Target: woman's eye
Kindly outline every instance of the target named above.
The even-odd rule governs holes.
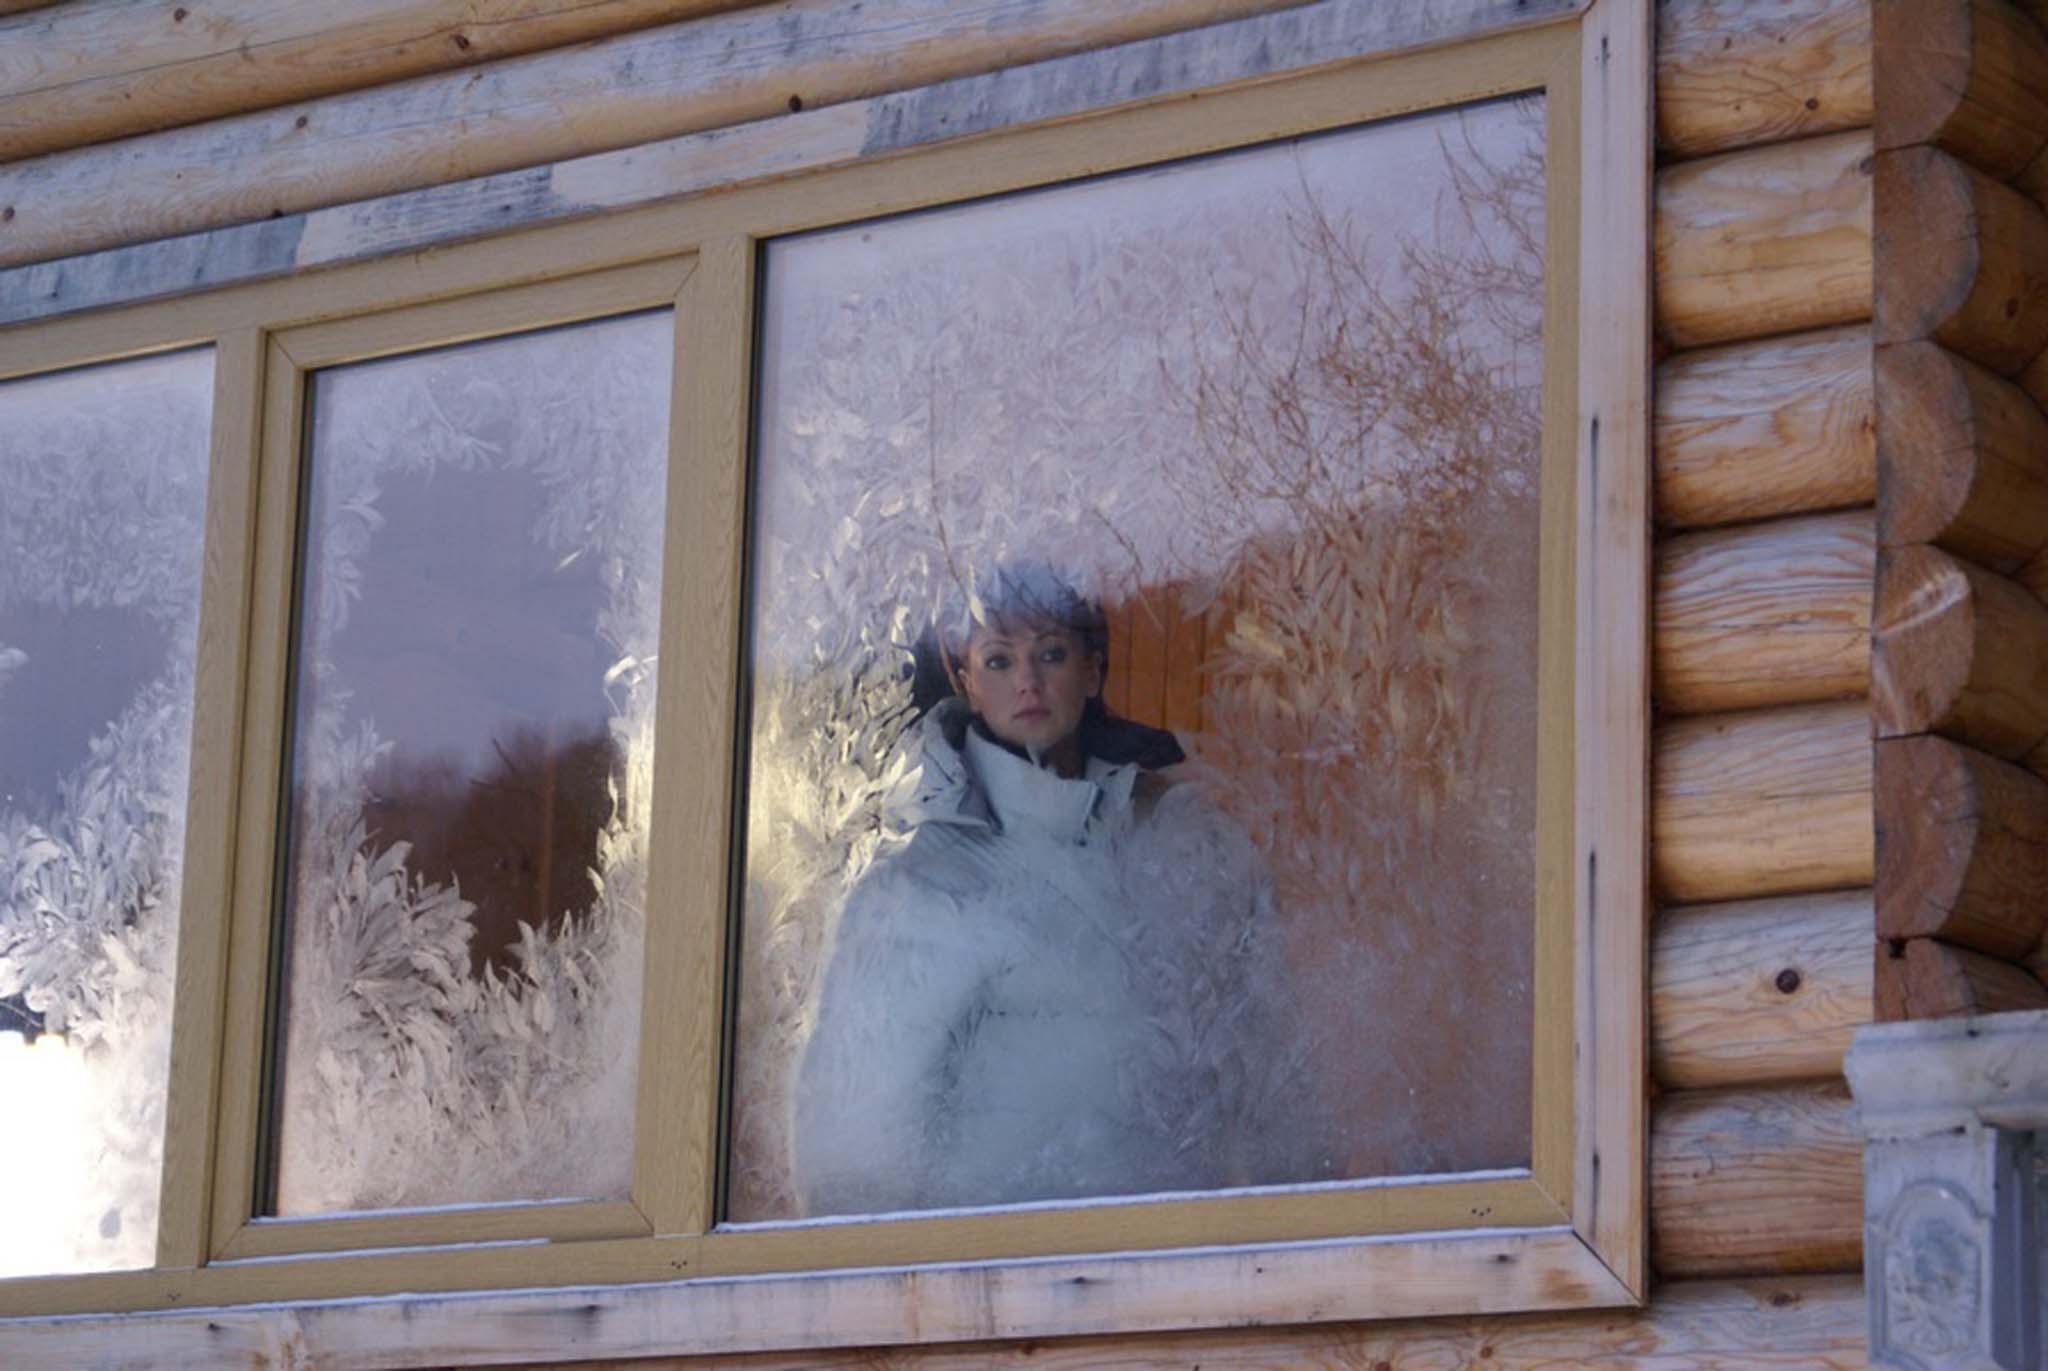
[[[1011,664],[1011,660],[1007,653],[992,653],[985,657],[983,664],[985,669],[996,671],[1007,670]]]
[[[1067,659],[1068,652],[1064,646],[1054,646],[1043,650],[1040,655],[1040,661],[1049,664],[1055,664],[1063,662]]]

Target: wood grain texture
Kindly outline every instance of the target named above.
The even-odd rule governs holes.
[[[177,6],[109,0],[79,1],[0,25],[0,161],[9,161],[454,69],[742,7],[753,0],[351,0],[343,6],[280,3],[276,0],[191,0]]]
[[[1567,1367],[1607,1371],[1752,1371],[1764,1364],[1776,1371],[1866,1371],[1863,1286],[1856,1276],[1818,1276],[1668,1283],[1659,1288],[1649,1308],[1618,1313],[1231,1330],[1187,1334],[837,1351],[794,1358],[780,1353],[722,1359],[676,1358],[635,1362],[579,1362],[558,1371],[694,1371],[714,1365],[739,1371],[1138,1371],[1164,1367],[1241,1371],[1307,1368],[1322,1371],[1557,1371]]]
[[[1866,319],[1872,310],[1872,143],[1866,129],[1734,152],[1666,168],[1657,177],[1655,234],[1657,331],[1672,347],[1685,348],[1825,327]]]
[[[235,1277],[218,1268],[131,1278],[177,1282],[181,1307],[145,1316],[0,1319],[0,1366],[83,1366],[347,1368],[455,1367],[531,1361],[538,1345],[621,1359],[697,1353],[838,1348],[1127,1332],[1156,1334],[1214,1322],[1226,1298],[1232,1317],[1252,1326],[1364,1318],[1374,1306],[1397,1318],[1497,1315],[1571,1305],[1628,1305],[1612,1275],[1568,1228],[1519,1231],[1472,1231],[1407,1243],[1342,1242],[1196,1250],[1147,1256],[862,1268],[833,1275],[625,1282],[598,1261],[582,1283],[554,1290],[517,1288],[516,1267],[547,1249],[393,1253],[377,1259],[393,1267],[463,1264],[503,1276],[497,1289],[390,1300],[306,1299],[216,1309],[208,1298]],[[250,1285],[278,1284],[279,1272],[240,1272]]]
[[[1852,326],[1677,353],[1658,366],[1652,432],[1656,520],[1668,527],[1705,526],[1867,504],[1877,497],[1871,344],[1867,325]]]
[[[1457,40],[1539,24],[1573,9],[1573,0],[1451,0],[1430,7],[1360,6],[1345,0],[1317,0],[1293,9],[1034,62],[1022,62],[927,86],[493,175],[444,183],[333,207],[99,250],[68,241],[60,259],[0,270],[0,323],[38,319],[443,246],[474,237],[594,218],[605,212],[673,204],[705,192],[797,173],[847,166],[1024,126],[1047,125],[1124,105],[1163,105],[1202,91],[1352,59],[1454,44]],[[1097,168],[1123,164],[1106,153]]]
[[[1675,160],[1866,126],[1873,117],[1871,12],[1867,0],[1665,0],[1658,8],[1657,91],[1657,143],[1660,156]]]
[[[1874,125],[1877,148],[1884,150],[1927,144],[1937,145],[2004,181],[2014,178],[2048,142],[2048,34],[2005,0],[1875,0],[1873,24],[1878,93]]]
[[[2048,986],[2024,967],[1925,937],[1894,947],[1880,947],[1876,969],[1877,1013],[1881,1022],[1956,1017],[2048,1008]]]
[[[1854,1030],[1872,1019],[1872,948],[1874,933],[1872,891],[1861,890],[1808,896],[1682,907],[1660,912],[1653,933],[1651,972],[1652,1069],[1667,1090],[1761,1084],[1838,1076]]]
[[[2011,573],[2048,547],[2048,418],[2023,390],[1933,342],[1918,341],[1879,348],[1876,359],[1878,394],[1879,538],[1886,547],[1930,542],[1996,572]]]
[[[1867,509],[1783,519],[1669,537],[1658,544],[1654,562],[1653,698],[1666,715],[1705,713],[1863,696],[1869,687],[1872,584],[1875,567],[1875,515]]]
[[[1654,886],[1664,904],[1694,903],[1870,886],[1874,876],[1869,708],[1859,702],[1794,706],[1662,723],[1654,740],[1651,855]]]
[[[1890,939],[1934,938],[2006,959],[2022,958],[2039,943],[2048,909],[2048,782],[2026,769],[1940,737],[1927,735],[1878,741],[1875,756],[1878,875],[1876,906],[1878,936]]]
[[[2025,195],[1939,149],[1925,146],[1882,152],[1876,158],[1876,252],[1879,284],[1874,309],[1875,339],[1880,344],[1932,339],[2006,377],[2024,369],[2048,344],[2048,212]]]
[[[2048,607],[2018,584],[1933,547],[1918,545],[1887,550],[1880,559],[1872,655],[1872,711],[1879,737],[1896,737],[1935,731],[2005,759],[2021,758],[2048,737]]]
[[[1846,1084],[1838,1080],[1773,1088],[1680,1092],[1661,1097],[1655,1107],[1651,1149],[1652,1203],[1652,1261],[1662,1277],[1850,1271],[1860,1267],[1862,1243],[1862,1140]]]
[[[0,263],[15,263],[296,212],[781,115],[1235,18],[1294,0],[1131,0],[1109,7],[1092,0],[993,0],[967,8],[915,0],[789,0],[781,5],[669,25],[570,49],[519,58],[0,166],[0,243]]]
[[[1570,590],[1541,592],[1541,621],[1574,623],[1539,654],[1539,689],[1572,698],[1573,738],[1565,745],[1555,729],[1537,747],[1539,789],[1557,777],[1572,796],[1570,832],[1553,811],[1538,820],[1538,943],[1532,1172],[1549,1187],[1560,1170],[1569,1178],[1573,1227],[1636,1299],[1648,1295],[1645,1167],[1647,1040],[1643,987],[1647,974],[1648,878],[1645,844],[1650,733],[1650,475],[1647,462],[1652,374],[1651,259],[1654,12],[1646,3],[1596,3],[1582,21],[1575,76],[1551,83],[1549,99],[1573,141],[1553,137],[1545,171],[1552,184],[1579,186],[1575,259],[1547,270],[1545,316],[1577,320],[1575,379],[1546,386],[1545,412],[1574,414],[1570,433],[1545,434],[1544,544],[1573,547],[1570,575],[1543,577]],[[1551,967],[1571,968],[1573,1033],[1569,1049],[1541,1028],[1553,1011]],[[1543,1104],[1568,1079],[1573,1087],[1572,1124]],[[1570,960],[1555,957],[1569,927]]]

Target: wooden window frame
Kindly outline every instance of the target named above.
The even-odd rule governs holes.
[[[504,1311],[608,1310],[613,1336],[575,1341],[577,1355],[627,1355],[1629,1305],[1644,1298],[1647,643],[1649,8],[1647,0],[1595,0],[1571,15],[1512,32],[1325,67],[408,256],[0,332],[0,378],[204,344],[215,347],[213,439],[162,1208],[155,1269],[0,1281],[0,1361],[60,1338],[71,1356],[100,1339],[189,1338],[194,1358],[217,1354],[232,1313],[54,1321],[46,1317],[323,1301],[334,1357],[373,1361],[432,1327],[431,1356],[453,1362],[505,1350]],[[894,1218],[718,1225],[716,1185],[748,454],[759,244],[787,234],[1533,90],[1545,93],[1547,217],[1539,692],[1553,708],[1540,742],[1532,1165],[1526,1170]],[[665,305],[676,317],[644,1001],[632,1193],[627,1201],[490,1206],[328,1218],[263,1219],[253,1213],[295,545],[306,374],[322,366]]]

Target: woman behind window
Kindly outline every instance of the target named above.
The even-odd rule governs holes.
[[[1184,758],[1172,734],[1108,714],[1100,696],[1109,666],[1103,612],[1041,564],[1006,566],[978,587],[976,611],[929,634],[920,652],[921,725],[922,764],[906,844],[878,860],[846,898],[798,1084],[795,1147],[798,1185],[810,1214],[868,1213],[1318,1179],[1324,1172],[1300,1113],[1300,1032],[1283,1031],[1276,936],[1265,869],[1244,832],[1189,785],[1162,774]]]

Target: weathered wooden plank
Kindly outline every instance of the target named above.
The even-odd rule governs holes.
[[[1543,21],[1572,9],[1577,0],[1453,0],[1440,6],[1358,6],[1343,0],[1318,0],[1296,9],[1029,64],[1017,58],[999,70],[822,109],[813,109],[508,173],[455,181],[322,210],[89,253],[72,241],[62,259],[0,270],[0,325],[436,246],[514,228],[549,223],[806,170],[843,165],[1006,128],[1051,121],[1359,57],[1423,47]]]
[[[1867,509],[1790,518],[1668,537],[1657,546],[1654,569],[1653,698],[1666,714],[1692,714],[1863,696],[1869,686],[1870,622],[1875,556],[1874,512]]]
[[[1665,526],[1694,527],[1862,505],[1875,499],[1877,490],[1871,348],[1867,326],[1855,326],[1678,353],[1666,359],[1657,370],[1652,436],[1656,519]]]
[[[1999,178],[2010,181],[2048,144],[2048,35],[2006,0],[1875,0],[1874,15],[1875,64],[1881,76],[1875,114],[1876,147],[1885,150],[1927,144],[1939,146]]]
[[[1879,470],[1879,537],[1886,547],[1930,542],[1994,571],[2010,574],[2048,546],[2048,419],[2023,390],[1930,341],[1890,345],[1877,351],[1876,374],[1881,394],[1877,443]]]
[[[2006,959],[2022,958],[2040,942],[2048,905],[2048,783],[2027,769],[1939,737],[1923,736],[1878,741],[1875,756],[1878,875],[1876,909],[1878,936],[1896,940],[1930,937]]]
[[[1871,12],[1867,0],[1667,0],[1658,7],[1657,140],[1661,156],[1680,159],[1867,126],[1873,114]]]
[[[0,161],[8,161],[454,69],[742,7],[755,0],[357,0],[338,7],[255,0],[192,0],[182,5],[138,5],[125,0],[80,0],[0,24]]]
[[[1734,152],[1666,168],[1657,177],[1655,236],[1658,333],[1676,348],[1693,347],[1855,322],[1869,317],[1871,309],[1872,144],[1867,129]]]
[[[1654,738],[1651,853],[1654,885],[1664,903],[1693,903],[1870,886],[1874,876],[1870,723],[1867,705],[1857,702],[1784,707],[1662,723]]]
[[[1880,559],[1872,654],[1872,713],[1881,738],[1937,732],[2005,759],[2020,759],[2048,738],[2048,608],[2018,584],[1928,545],[1888,549]]]
[[[1979,1015],[2048,1007],[2048,987],[2026,968],[1928,938],[1880,947],[1876,967],[1877,1014],[1881,1022]]]
[[[1872,1020],[1873,892],[1859,890],[1798,897],[1683,907],[1660,912],[1653,933],[1651,968],[1652,1066],[1658,1082],[1670,1090],[1760,1084],[1837,1076],[1855,1028]]]
[[[1845,1082],[1835,1081],[1772,1088],[1678,1092],[1658,1099],[1651,1138],[1652,1261],[1663,1277],[1856,1270],[1860,1264],[1862,1232],[1862,1142]]]
[[[124,1315],[0,1320],[0,1366],[302,1367],[386,1369],[491,1365],[531,1360],[537,1342],[618,1358],[990,1340],[1126,1331],[1153,1334],[1213,1323],[1223,1300],[1234,1317],[1252,1325],[1333,1321],[1371,1305],[1397,1318],[1498,1315],[1509,1311],[1628,1303],[1614,1277],[1567,1227],[1506,1232],[1477,1230],[1396,1244],[1352,1240],[1242,1248],[1202,1248],[1145,1256],[859,1269],[821,1279],[812,1274],[251,1305]]]
[[[1937,148],[1922,146],[1880,153],[1877,158],[1876,247],[1879,286],[1874,307],[1875,339],[1880,344],[1930,339],[2007,377],[2021,370],[2048,345],[2048,212],[2023,194]]]
[[[575,1347],[579,1356],[608,1359],[552,1363],[562,1371],[687,1371],[713,1366],[745,1371],[881,1371],[975,1371],[979,1368],[1031,1368],[1042,1371],[1179,1366],[1224,1371],[1264,1371],[1271,1367],[1384,1368],[1388,1371],[1460,1371],[1480,1365],[1498,1371],[1552,1371],[1565,1366],[1641,1371],[1743,1371],[1767,1361],[1774,1371],[1866,1371],[1865,1302],[1859,1277],[1839,1275],[1668,1282],[1645,1309],[1595,1313],[1232,1329],[1190,1333],[929,1345],[622,1360],[592,1334],[588,1307],[566,1307],[552,1316],[535,1313],[522,1324],[484,1319],[499,1360],[529,1361],[541,1346]],[[74,1365],[193,1365],[186,1348],[215,1349],[207,1367],[225,1371],[278,1371],[307,1365],[293,1310],[181,1315],[176,1329],[139,1321],[101,1331]]]
[[[808,105],[822,106],[1229,19],[1294,0],[1134,0],[1108,7],[1086,0],[992,0],[970,8],[913,0],[791,0],[770,10],[748,10],[665,26],[566,50],[519,58],[0,166],[0,263],[13,263],[300,211],[760,119]]]
[[[1862,1283],[1851,1275],[1677,1282],[1661,1286],[1647,1309],[1589,1316],[1534,1316],[1286,1329],[1246,1329],[1142,1338],[1120,1337],[918,1348],[860,1349],[792,1358],[774,1353],[715,1362],[734,1371],[984,1371],[1132,1371],[1169,1366],[1217,1371],[1269,1371],[1275,1367],[1349,1368],[1370,1371],[1558,1371],[1565,1366],[1606,1371],[1744,1371],[1767,1362],[1774,1371],[1866,1371]],[[676,1358],[631,1364],[586,1362],[559,1371],[690,1371],[713,1364],[700,1358]]]
[[[0,169],[0,260],[16,262],[246,221],[512,169],[883,93],[1239,17],[1302,0],[1135,0],[1109,7],[1086,0],[993,0],[970,8],[913,0],[789,0],[781,6],[670,25],[592,44],[214,121],[209,124],[53,154]],[[1495,0],[1460,0],[1382,24],[1414,33],[1456,31]],[[1568,5],[1516,6],[1522,22]]]

